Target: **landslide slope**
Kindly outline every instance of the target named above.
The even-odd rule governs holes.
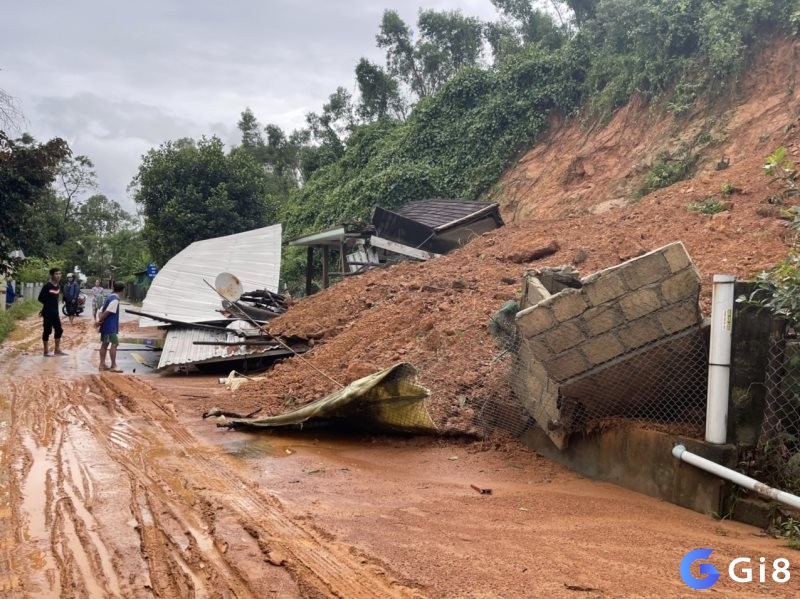
[[[508,226],[474,240],[459,251],[431,262],[398,265],[349,279],[296,304],[270,327],[273,333],[300,335],[317,340],[313,350],[302,359],[294,358],[277,365],[262,383],[242,388],[231,400],[231,407],[243,411],[260,406],[273,414],[333,392],[337,385],[315,372],[317,368],[342,384],[402,360],[419,367],[421,382],[433,391],[430,406],[435,421],[446,431],[470,431],[474,409],[486,399],[507,393],[505,360],[495,360],[500,351],[486,329],[491,314],[520,293],[523,272],[528,268],[574,263],[583,276],[676,240],[683,241],[704,277],[702,304],[707,307],[710,290],[707,285],[714,273],[730,273],[746,278],[775,264],[787,254],[795,237],[769,198],[781,192],[763,173],[763,159],[781,145],[787,147],[791,160],[800,161],[800,96],[795,84],[800,46],[796,41],[778,41],[758,56],[731,92],[698,102],[679,116],[662,106],[633,101],[605,123],[554,119],[546,136],[509,169],[489,197],[500,203]],[[688,178],[638,198],[638,193],[655,165],[671,161],[691,164]],[[511,260],[514,255],[546,245],[556,239],[561,250],[544,260],[523,264]],[[713,216],[689,210],[690,206],[714,197],[728,208]]]

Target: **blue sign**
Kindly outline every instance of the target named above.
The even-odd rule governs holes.
[[[149,263],[147,267],[147,275],[151,277],[155,277],[158,272],[158,269],[154,263]]]

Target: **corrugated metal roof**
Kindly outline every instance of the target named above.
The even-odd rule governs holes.
[[[401,207],[395,213],[435,229],[462,219],[491,206],[493,203],[481,202],[472,202],[461,200],[434,199],[412,202]]]
[[[221,297],[205,283],[204,279],[213,285],[217,275],[222,272],[232,273],[240,279],[246,292],[263,288],[277,293],[280,272],[281,252],[281,224],[232,235],[194,242],[167,262],[154,279],[142,305],[142,311],[184,322],[204,322],[221,319],[220,314],[215,310],[221,308]],[[142,318],[139,326],[158,326],[163,324],[148,318]]]
[[[167,332],[158,367],[160,369],[170,366],[227,361],[238,358],[259,356],[277,350],[285,354],[285,350],[275,343],[263,346],[257,345],[195,345],[194,341],[224,343],[235,343],[244,340],[233,332],[219,331],[191,328],[180,328],[172,327]],[[254,337],[249,337],[247,341],[253,341]]]

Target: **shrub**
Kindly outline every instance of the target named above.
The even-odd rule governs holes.
[[[16,321],[26,318],[36,313],[41,309],[41,305],[36,300],[19,300],[14,302],[8,310],[0,312],[0,342],[6,339],[9,334],[13,331],[16,325]]]
[[[686,153],[683,157],[677,158],[673,158],[666,155],[661,155],[658,160],[654,163],[643,184],[639,191],[639,198],[661,188],[667,187],[686,178],[691,170],[696,160],[696,156],[691,153]]]
[[[726,209],[725,205],[719,202],[716,198],[712,197],[702,201],[690,204],[687,208],[689,211],[696,212],[703,214],[712,215],[725,211]]]
[[[770,270],[761,272],[755,279],[756,287],[749,296],[740,296],[737,301],[769,310],[774,315],[785,318],[796,326],[800,324],[800,254],[792,250],[787,257]]]

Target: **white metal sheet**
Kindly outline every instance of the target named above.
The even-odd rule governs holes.
[[[236,234],[195,242],[170,259],[155,277],[142,304],[142,311],[155,315],[183,322],[206,322],[224,318],[216,310],[221,308],[221,298],[204,280],[213,286],[216,276],[222,272],[234,274],[242,283],[245,291],[264,289],[277,293],[280,273],[281,251],[281,224]],[[148,318],[141,318],[140,326],[162,326],[165,324]]]
[[[195,342],[236,343],[243,340],[233,332],[188,328],[178,328],[172,327],[167,332],[157,369],[173,366],[232,360],[240,358],[255,357],[275,349],[277,345],[195,345]],[[249,327],[249,322],[244,324]]]

